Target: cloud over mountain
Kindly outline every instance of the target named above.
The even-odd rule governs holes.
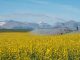
[[[16,13],[18,14],[6,15],[0,16],[0,19],[4,20],[2,19],[7,20],[11,20],[9,19],[16,20],[22,20],[23,21],[24,20],[30,22],[42,22],[40,21],[51,23],[51,22],[54,23],[58,21],[65,21],[63,18],[51,15],[43,14],[39,14],[27,13]]]

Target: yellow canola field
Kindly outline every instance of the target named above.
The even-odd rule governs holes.
[[[80,34],[78,33],[71,34],[57,35],[48,35],[44,36],[43,34],[43,36],[39,35],[35,35],[30,33],[24,32],[4,32],[0,33],[0,60],[80,60]]]

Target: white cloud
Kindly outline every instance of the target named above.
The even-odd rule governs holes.
[[[45,14],[39,14],[27,13],[20,13],[22,14],[18,13],[17,14],[7,15],[0,16],[0,19],[5,20],[9,19],[13,19],[14,20],[15,19],[20,20],[18,19],[30,22],[40,22],[41,21],[49,23],[56,23],[54,22],[65,20],[63,19],[62,18],[57,16],[51,15],[47,14],[49,15]]]
[[[11,15],[3,15],[3,16],[0,16],[0,19],[24,19],[24,20],[28,20],[28,21],[32,20],[32,23],[34,21],[34,22],[38,22],[38,21],[45,21],[50,23],[51,22],[52,23],[52,22],[56,22],[56,21],[65,21],[65,20],[70,20],[70,19],[79,20],[80,17],[80,9],[72,6],[70,5],[65,5],[65,4],[57,4],[58,3],[48,2],[47,0],[26,0],[31,2],[35,4],[38,5],[38,4],[41,4],[41,6],[43,5],[45,7],[47,8],[47,10],[49,9],[49,12],[45,12],[45,13],[42,12],[42,13],[38,13],[38,14],[37,13],[34,14],[34,13],[16,13],[16,14],[11,14]],[[54,11],[55,9],[56,11]],[[46,8],[45,11],[46,11]],[[45,6],[44,5],[45,5]],[[50,9],[49,8],[50,8]],[[49,13],[50,12],[50,13]]]

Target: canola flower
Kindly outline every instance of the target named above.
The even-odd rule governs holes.
[[[24,33],[18,32],[8,32],[10,33],[6,32],[2,32],[4,33],[0,33],[0,60],[80,60],[80,34],[78,33],[67,34],[61,35],[48,35],[44,36],[38,35],[34,35],[30,33],[28,33],[22,32]]]

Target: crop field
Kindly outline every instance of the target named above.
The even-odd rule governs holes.
[[[80,60],[80,34],[78,33],[67,34],[61,35],[53,35],[47,36],[49,35],[44,36],[43,34],[43,36],[39,35],[35,35],[27,32],[21,32],[23,33],[19,32],[1,32],[0,35],[0,60]]]

